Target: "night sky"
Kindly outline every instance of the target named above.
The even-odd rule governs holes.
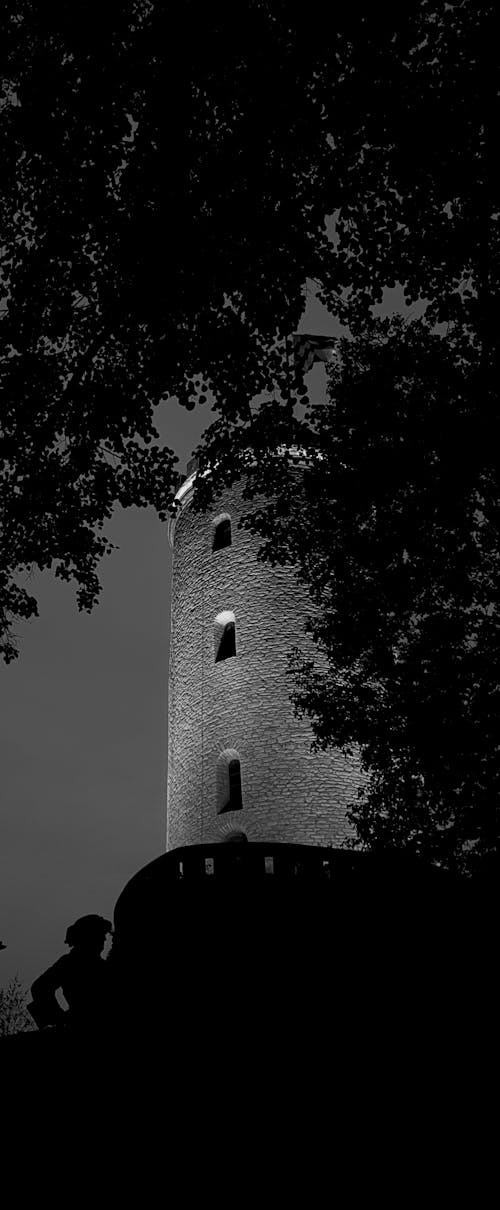
[[[106,531],[119,548],[100,564],[101,600],[90,615],[77,609],[74,589],[48,572],[34,576],[31,586],[39,602],[39,618],[17,627],[19,659],[0,667],[1,767],[0,936],[8,948],[0,954],[0,987],[17,973],[25,986],[65,950],[64,937],[67,926],[80,915],[95,911],[111,919],[115,901],[130,875],[164,850],[166,816],[167,690],[169,639],[171,556],[165,524],[160,523],[152,509],[116,509]],[[216,418],[207,405],[190,414],[170,400],[158,410],[156,421],[164,442],[176,450],[182,471],[204,428]]]

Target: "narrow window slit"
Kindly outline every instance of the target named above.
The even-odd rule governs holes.
[[[217,814],[242,810],[243,806],[241,771],[241,766],[238,754],[234,749],[226,749],[220,756],[217,763],[216,776],[216,810]]]
[[[227,659],[236,656],[236,621],[234,613],[228,610],[224,610],[216,616],[214,624],[214,658],[216,663]]]
[[[224,517],[215,524],[212,547],[212,551],[216,551],[232,544],[231,525],[230,517]]]

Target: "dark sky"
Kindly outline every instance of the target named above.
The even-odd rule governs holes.
[[[100,602],[91,615],[77,611],[74,589],[47,572],[34,578],[31,585],[39,602],[39,618],[17,627],[20,655],[14,663],[0,665],[1,763],[0,939],[8,946],[0,955],[0,986],[17,972],[26,985],[63,951],[65,928],[79,915],[94,911],[111,918],[115,901],[130,875],[164,850],[167,734],[167,686],[171,563],[166,524],[160,524],[153,510],[117,509],[107,529],[119,549],[101,563],[99,574],[103,588]],[[157,421],[164,439],[178,453],[182,470],[204,427],[216,418],[207,405],[190,414],[170,401],[160,409]]]
[[[79,915],[96,912],[111,919],[116,899],[131,875],[166,848],[167,701],[171,563],[166,524],[161,524],[152,510],[117,509],[106,530],[119,549],[100,564],[101,599],[91,615],[77,610],[74,589],[46,572],[33,578],[32,588],[39,601],[39,618],[17,627],[21,655],[8,666],[0,661],[0,709],[2,720],[0,744],[0,938],[8,947],[0,955],[0,988],[17,972],[25,987],[64,951],[65,930]],[[190,413],[168,400],[158,411],[156,422],[164,442],[176,451],[182,471],[204,428],[217,417],[208,404]],[[341,330],[310,294],[300,330],[335,335]],[[317,364],[307,377],[311,399],[323,397],[324,369]]]

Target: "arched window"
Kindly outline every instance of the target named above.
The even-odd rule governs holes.
[[[224,838],[224,843],[235,843],[248,842],[248,838],[244,832],[238,831],[232,831],[227,834]]]
[[[229,516],[225,514],[214,521],[214,527],[212,547],[212,551],[217,551],[232,544],[231,525],[231,521]]]
[[[219,758],[217,766],[216,789],[216,804],[217,814],[222,814],[226,812],[239,810],[243,809],[240,759],[235,749],[227,749]]]
[[[223,611],[215,618],[214,633],[214,651],[215,663],[224,660],[236,655],[235,614],[229,611]]]
[[[229,779],[229,809],[233,810],[242,808],[241,780],[241,771],[239,759],[231,759],[228,767]]]

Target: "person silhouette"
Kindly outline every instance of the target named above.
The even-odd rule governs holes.
[[[70,948],[70,953],[62,956],[31,984],[32,1002],[26,1006],[40,1030],[50,1026],[71,1025],[85,1028],[97,1023],[103,1010],[106,993],[106,964],[101,956],[107,934],[112,932],[111,922],[97,915],[88,915],[80,918],[67,929],[65,942]],[[68,1011],[62,1008],[56,997],[57,990],[61,990],[68,1005]]]

